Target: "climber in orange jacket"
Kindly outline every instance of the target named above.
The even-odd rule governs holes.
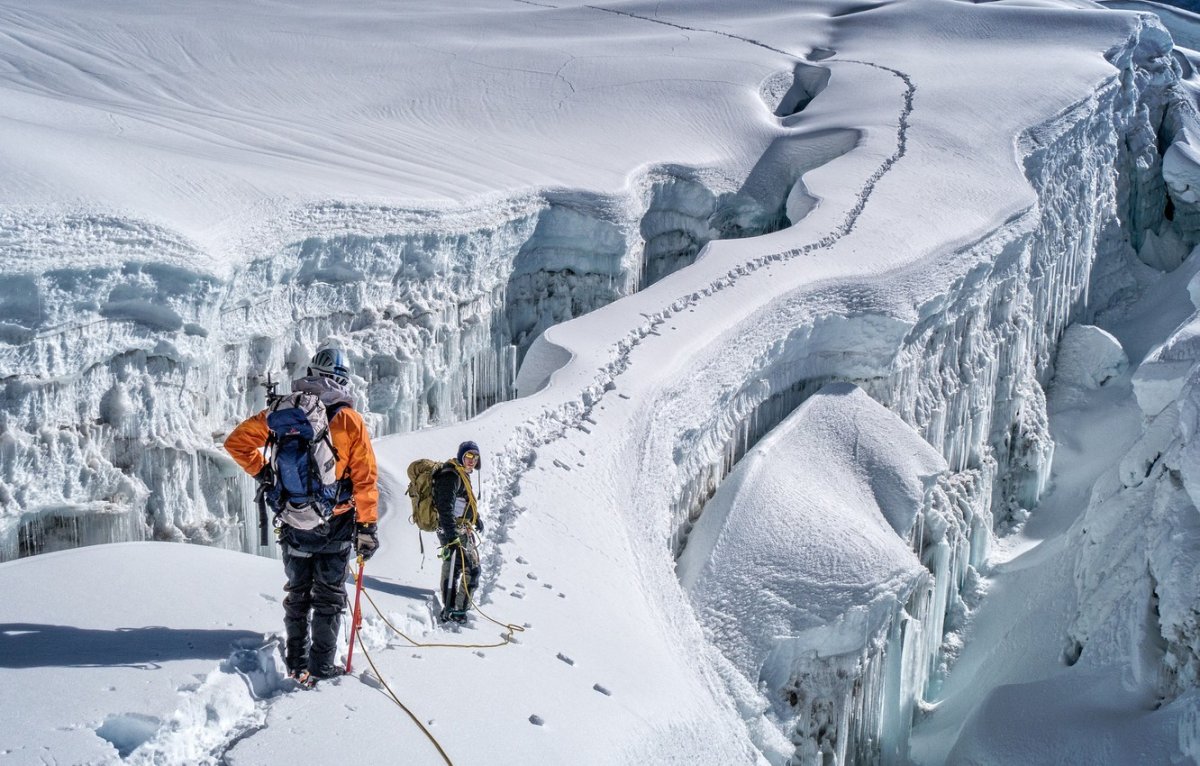
[[[349,370],[345,354],[340,349],[328,348],[318,351],[309,364],[307,376],[292,383],[293,394],[314,394],[323,406],[323,417],[311,418],[297,406],[267,408],[238,425],[223,444],[235,461],[262,484],[279,520],[279,538],[287,580],[285,602],[286,658],[289,674],[306,684],[344,672],[334,662],[340,618],[348,603],[344,587],[352,548],[366,560],[377,550],[377,465],[366,426],[348,391]],[[275,428],[279,432],[279,418],[290,415],[295,419],[286,423],[286,436],[299,435],[302,447],[289,452],[280,431],[271,447],[275,458],[269,463],[262,454]],[[328,423],[328,439],[313,430]],[[298,495],[293,487],[300,486],[316,494]]]
[[[342,390],[337,390],[333,387],[322,387],[326,390],[316,391],[327,408],[337,408],[336,413],[329,421],[330,435],[337,458],[336,470],[337,476],[348,476],[349,499],[341,501],[334,509],[333,514],[340,515],[354,509],[356,521],[361,524],[377,523],[378,492],[376,460],[366,427],[361,415],[353,409],[353,399]],[[240,424],[224,442],[225,449],[246,472],[257,478],[265,468],[269,468],[261,450],[268,438],[267,411],[263,410]],[[293,390],[303,390],[304,385],[314,381],[311,375],[293,383]]]

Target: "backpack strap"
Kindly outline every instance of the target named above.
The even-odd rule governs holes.
[[[468,506],[472,516],[470,526],[474,527],[478,522],[479,517],[478,514],[477,501],[474,494],[473,489],[465,470],[456,460],[450,460],[447,464],[453,467],[461,481],[467,494]]]
[[[337,450],[332,441],[330,432],[333,418],[342,410],[349,406],[346,402],[338,402],[325,407],[326,415],[326,427],[324,431],[320,436],[329,446],[334,456],[335,460],[339,457]]]
[[[333,453],[335,463],[339,458],[338,452],[332,441],[331,434],[332,421],[337,414],[351,405],[345,402],[336,402],[326,407],[327,424],[323,437]],[[339,486],[337,503],[352,500],[352,488],[350,480],[350,464],[348,459],[343,475],[337,479]]]

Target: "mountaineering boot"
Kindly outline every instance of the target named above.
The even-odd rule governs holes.
[[[346,674],[345,668],[341,665],[331,664],[311,669],[307,675],[318,680],[326,680],[338,677]]]
[[[289,653],[285,660],[288,675],[291,676],[307,670],[308,666],[308,659],[306,655],[301,655],[294,657]]]
[[[344,668],[340,666],[330,666],[322,670],[324,672],[318,672],[305,670],[289,676],[302,688],[309,689],[315,688],[319,682],[331,679],[345,674]]]
[[[302,619],[285,618],[285,626],[287,634],[285,645],[285,662],[289,673],[306,670],[308,666],[308,623],[307,616]]]
[[[453,609],[447,607],[442,609],[439,615],[439,622],[444,623],[451,622],[461,624],[465,623],[467,619],[467,613],[465,610]]]
[[[323,671],[334,666],[334,657],[337,645],[337,637],[340,624],[340,612],[327,613],[315,608],[311,621],[311,631],[312,639],[308,659],[308,670],[317,675],[324,675]]]
[[[347,674],[344,666],[333,664],[328,664],[308,669],[301,669],[288,672],[288,677],[297,683],[300,687],[310,689],[316,686],[318,682],[335,678]]]

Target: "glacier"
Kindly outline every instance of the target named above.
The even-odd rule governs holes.
[[[249,550],[248,485],[214,445],[243,414],[261,404],[263,377],[288,378],[326,337],[345,344],[361,374],[356,380],[377,435],[468,417],[512,395],[515,370],[526,348],[544,328],[613,300],[687,263],[713,238],[754,235],[784,225],[789,186],[786,176],[750,174],[763,149],[782,140],[804,155],[793,175],[850,149],[854,138],[830,141],[760,119],[779,106],[799,112],[798,93],[819,90],[819,83],[792,86],[795,64],[717,59],[675,67],[695,86],[669,102],[703,97],[745,113],[738,121],[680,123],[677,110],[660,110],[662,88],[636,78],[640,57],[615,66],[528,45],[530,15],[519,11],[491,18],[493,56],[529,57],[530,69],[493,67],[475,58],[477,44],[445,31],[449,11],[409,20],[398,35],[390,11],[362,7],[346,16],[348,36],[306,37],[330,20],[300,5],[283,14],[235,5],[186,29],[132,7],[109,13],[16,5],[5,12],[6,185],[0,190],[4,285],[0,290],[0,376],[5,382],[0,470],[0,560],[94,542],[143,539],[183,540]],[[311,55],[259,46],[263,28],[306,40],[352,82],[314,98]],[[489,102],[494,91],[518,94],[497,104],[486,140],[445,141],[463,130],[456,102],[442,90]],[[638,132],[665,136],[632,152],[608,141],[607,127],[631,100],[649,105]],[[616,37],[608,43],[674,67],[669,55],[702,47],[669,35]],[[408,75],[400,87],[376,89],[378,60],[360,55],[367,40]],[[568,110],[544,110],[539,88],[548,81],[566,98],[578,88],[592,91]],[[720,80],[722,70],[763,86],[760,94]],[[546,162],[571,155],[580,139],[596,146],[573,161]],[[77,11],[88,21],[62,31],[58,18]],[[440,53],[408,45],[409,40],[441,39]],[[744,44],[729,39],[716,45],[728,53]],[[543,117],[531,133],[530,113]]]
[[[1043,387],[1053,373],[1060,337],[1084,332],[1074,321],[1111,309],[1100,300],[1121,301],[1109,280],[1108,262],[1125,263],[1141,255],[1138,231],[1164,232],[1185,244],[1196,240],[1187,201],[1179,199],[1179,214],[1169,221],[1163,217],[1169,195],[1174,206],[1178,183],[1165,189],[1161,161],[1139,136],[1167,132],[1163,142],[1174,147],[1172,126],[1194,121],[1194,110],[1183,93],[1172,93],[1175,70],[1160,30],[1150,27],[1143,39],[1113,58],[1125,74],[1091,102],[1025,137],[1026,167],[1040,204],[1014,219],[1010,225],[955,255],[991,256],[918,311],[918,320],[906,328],[886,328],[898,352],[873,357],[891,365],[863,370],[864,358],[836,351],[881,334],[882,317],[839,316],[837,330],[801,327],[791,355],[785,346],[735,399],[734,412],[751,412],[740,422],[705,428],[705,439],[716,437],[719,459],[697,471],[674,515],[681,528],[694,522],[725,472],[760,434],[812,392],[814,380],[855,380],[921,432],[962,478],[960,502],[951,506],[949,534],[932,536],[938,550],[926,562],[940,591],[933,599],[936,621],[926,628],[940,638],[944,624],[961,625],[966,609],[962,595],[986,563],[993,516],[1000,531],[1025,520],[1045,490],[1053,458]],[[886,718],[897,706],[877,681],[874,699],[838,699],[845,689],[799,702],[807,717],[822,709],[848,714],[858,704],[855,722],[875,721],[879,728],[856,731],[849,743],[847,720],[804,725],[796,746],[800,763],[817,763],[823,750],[838,762],[904,762],[904,738]],[[940,647],[940,640],[925,644],[913,697],[923,701],[926,683],[934,693],[956,647]],[[769,699],[788,698],[796,708],[796,689],[822,688],[821,683],[781,683],[764,668],[762,679],[750,674],[751,686],[768,680]],[[882,651],[877,658],[856,660],[863,668],[839,675],[870,687],[869,679],[887,672]],[[1123,365],[1119,343],[1115,355],[1103,376],[1119,375]],[[798,645],[820,654],[827,647],[812,637]],[[881,648],[888,630],[877,627],[866,633]],[[908,655],[897,632],[891,642],[892,654]],[[1109,568],[1111,551],[1098,548],[1099,568]],[[1093,272],[1099,273],[1098,301],[1091,295]],[[921,622],[930,619],[923,611],[910,608]],[[780,554],[779,562],[795,561],[796,555]],[[902,624],[899,604],[892,625]],[[1089,362],[1098,358],[1094,345],[1087,355]]]
[[[485,162],[470,185],[535,191],[401,205],[421,174],[390,164],[408,186],[388,200],[305,201],[236,241],[189,220],[173,228],[138,216],[5,212],[0,479],[5,559],[112,540],[186,540],[249,550],[248,483],[215,448],[224,432],[261,402],[264,373],[293,374],[324,337],[342,341],[355,361],[355,386],[380,443],[387,518],[380,572],[405,584],[430,578],[395,520],[404,516],[402,466],[473,437],[488,451],[485,608],[520,612],[532,626],[514,652],[489,652],[480,690],[500,696],[531,673],[544,680],[517,694],[522,719],[459,734],[470,751],[578,760],[577,742],[604,741],[616,762],[717,758],[724,762],[907,762],[911,727],[937,720],[993,562],[1038,516],[1057,472],[1053,396],[1082,401],[1130,386],[1147,429],[1096,493],[1077,532],[1079,609],[1056,656],[1087,672],[1125,662],[1170,705],[1193,695],[1197,654],[1188,441],[1194,428],[1192,318],[1159,345],[1162,320],[1124,329],[1156,286],[1196,267],[1188,255],[1200,240],[1195,106],[1185,57],[1153,16],[1054,4],[1039,8],[921,1],[788,14],[764,5],[744,9],[733,34],[716,7],[521,9],[559,25],[600,16],[658,47],[708,35],[737,68],[738,87],[694,86],[722,104],[680,130],[685,151],[607,164],[602,152],[591,155],[600,184],[578,184],[581,169],[513,171],[538,148],[563,150],[558,134],[510,145],[512,163]],[[843,599],[792,623],[744,602],[756,587],[725,575],[747,547],[790,593],[824,566],[800,567],[786,540],[845,555],[853,567],[882,562],[843,546],[862,522],[904,576],[838,580]],[[839,470],[863,480],[850,501],[805,507],[815,533],[821,507],[840,507],[841,534],[804,540],[785,518],[761,546],[749,483],[823,496]],[[230,700],[253,730],[230,721],[205,748],[250,763],[288,746],[280,723],[300,704],[286,696],[265,706]],[[366,632],[386,671],[432,682],[438,670],[393,648],[377,621]],[[542,80],[568,105],[587,63],[503,76]],[[977,718],[955,732],[962,757],[986,751],[987,728]],[[137,717],[113,719],[117,739],[170,744],[170,726],[143,738]],[[831,393],[851,407],[875,464],[852,444]],[[495,45],[521,48],[513,20],[490,17],[504,29]],[[997,715],[1020,703],[998,692],[985,700]],[[502,109],[493,120],[501,144],[515,135]],[[744,610],[713,628],[714,603]],[[537,705],[544,684],[562,700],[557,710]],[[706,163],[702,147],[716,145],[735,155]],[[873,482],[894,474],[902,490],[881,492]],[[810,453],[815,444],[836,445],[837,460]],[[453,702],[435,697],[428,703],[447,719]],[[447,174],[430,174],[429,185],[447,194]],[[669,709],[665,727],[639,711]],[[465,42],[437,39],[467,59]],[[212,677],[218,698],[235,687]],[[590,685],[562,675],[586,669]]]

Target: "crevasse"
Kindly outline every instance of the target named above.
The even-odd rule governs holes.
[[[230,275],[205,272],[208,256],[186,241],[150,224],[97,216],[45,221],[14,218],[4,221],[17,250],[42,258],[62,249],[61,261],[86,265],[7,275],[0,289],[0,401],[0,560],[83,544],[145,539],[181,540],[254,550],[251,483],[224,455],[219,442],[235,423],[263,405],[266,372],[283,382],[298,374],[321,342],[331,338],[346,347],[354,363],[354,387],[373,433],[380,435],[463,419],[513,395],[516,368],[528,344],[546,327],[593,310],[637,289],[642,279],[685,265],[711,237],[755,235],[772,217],[722,179],[676,167],[650,169],[624,197],[550,191],[469,210],[419,211],[327,204],[297,212],[282,236]]]
[[[763,435],[828,380],[855,382],[911,425],[944,456],[951,469],[929,496],[913,546],[932,575],[891,617],[862,656],[833,658],[823,672],[843,680],[839,685],[797,675],[789,685],[765,690],[773,704],[783,700],[796,710],[790,735],[796,746],[795,763],[904,763],[913,712],[936,695],[939,679],[955,652],[955,642],[942,640],[962,616],[974,573],[984,566],[992,534],[1024,519],[1045,490],[1053,456],[1043,386],[1052,374],[1055,351],[1066,326],[1123,297],[1111,275],[1137,256],[1149,263],[1146,244],[1173,239],[1187,248],[1196,242],[1195,206],[1165,187],[1160,153],[1181,135],[1179,126],[1195,120],[1194,111],[1177,90],[1178,68],[1170,56],[1171,40],[1157,24],[1146,23],[1131,40],[1107,54],[1117,73],[1084,102],[1022,136],[1018,147],[1039,203],[974,243],[946,256],[973,264],[963,277],[918,309],[918,319],[900,330],[894,356],[870,362],[836,347],[845,338],[870,336],[870,324],[894,322],[894,318],[854,312],[805,320],[745,374],[746,385],[680,443],[682,488],[672,507],[674,551],[683,550],[690,527],[731,467]],[[1092,295],[1093,271],[1104,273],[1102,294]],[[832,689],[828,697],[798,692],[805,689]]]

